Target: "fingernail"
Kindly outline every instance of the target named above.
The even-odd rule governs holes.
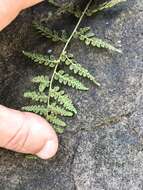
[[[48,159],[52,157],[56,154],[57,146],[55,142],[56,141],[49,140],[44,146],[40,152],[36,154],[37,156],[43,159]]]

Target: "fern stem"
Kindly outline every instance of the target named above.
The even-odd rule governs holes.
[[[67,42],[64,47],[62,52],[61,55],[65,52],[69,44],[72,39],[80,24],[82,20],[86,13],[86,12],[88,9],[92,1],[93,0],[90,0],[83,12],[77,24],[72,33],[67,41]]]
[[[90,0],[86,6],[80,18],[79,19],[79,20],[70,36],[65,45],[62,51],[58,60],[60,61],[56,64],[56,65],[54,69],[53,74],[51,78],[49,89],[48,103],[47,106],[48,108],[50,104],[50,101],[51,95],[50,95],[52,88],[55,75],[60,62],[62,56],[65,52],[67,48],[75,34],[78,28],[86,13],[89,7],[92,2],[92,0]],[[47,115],[48,117],[48,114]]]

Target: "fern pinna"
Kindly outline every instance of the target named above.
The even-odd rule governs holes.
[[[94,83],[95,85],[100,86],[95,77],[91,75],[89,71],[78,63],[77,62],[72,54],[67,51],[68,47],[70,43],[73,38],[78,39],[83,42],[88,46],[91,46],[99,48],[104,48],[121,53],[121,51],[110,44],[99,38],[91,31],[90,27],[79,28],[81,22],[85,16],[90,16],[100,11],[105,9],[110,8],[126,0],[112,0],[108,2],[101,5],[97,8],[94,8],[93,0],[90,0],[86,6],[86,7],[82,13],[76,7],[74,11],[73,6],[66,6],[65,10],[73,14],[79,18],[78,22],[70,36],[64,31],[59,34],[57,31],[48,29],[40,24],[34,23],[35,27],[40,34],[45,37],[52,40],[54,42],[60,42],[64,44],[64,48],[58,58],[51,55],[44,55],[36,53],[32,53],[24,51],[24,55],[26,56],[36,63],[43,65],[52,69],[53,71],[51,76],[47,76],[43,75],[34,77],[31,81],[38,86],[37,91],[29,92],[24,93],[24,97],[32,99],[35,103],[34,105],[28,106],[23,107],[23,110],[33,112],[45,117],[53,126],[58,133],[62,133],[67,125],[61,118],[61,116],[67,117],[71,117],[78,113],[70,97],[60,88],[57,84],[57,82],[62,85],[66,85],[77,90],[85,91],[89,90],[80,80],[75,78],[76,75],[88,79]],[[64,65],[70,70],[70,74],[63,69],[59,69],[59,65],[60,66]],[[49,0],[49,2],[56,6],[59,6],[53,0]],[[54,84],[56,80],[56,85]]]

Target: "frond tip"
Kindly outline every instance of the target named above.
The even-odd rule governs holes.
[[[111,0],[108,2],[106,2],[102,4],[98,7],[93,8],[95,7],[93,7],[89,8],[86,14],[88,15],[86,16],[91,16],[97,13],[97,12],[112,8],[113,7],[119,4],[128,1],[126,0]]]
[[[84,28],[80,28],[79,31],[76,32],[75,37],[76,38],[77,38],[82,41],[86,43],[85,44],[89,46],[90,45],[94,47],[103,48],[107,49],[120,53],[122,53],[122,51],[116,48],[110,44],[106,42],[101,39],[97,38],[93,32],[92,33],[90,27],[86,27]]]

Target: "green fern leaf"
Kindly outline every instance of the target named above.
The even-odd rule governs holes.
[[[36,63],[39,63],[37,64],[48,66],[52,68],[56,66],[54,65],[56,65],[58,61],[51,55],[49,56],[36,53],[32,53],[24,51],[23,50],[23,54],[29,58]]]
[[[32,82],[35,83],[47,83],[47,88],[49,85],[49,81],[50,83],[49,78],[49,77],[42,75],[41,76],[37,76],[32,79]]]
[[[46,76],[42,75],[40,76],[34,77],[32,80],[33,83],[39,83],[39,90],[40,92],[44,92],[45,89],[49,87],[50,83],[49,78]]]
[[[54,87],[51,91],[51,97],[55,99],[55,100],[67,110],[68,110],[76,114],[77,114],[77,111],[73,105],[72,100],[68,97],[70,96],[66,95],[64,91],[60,91],[60,88],[58,87]]]
[[[57,117],[57,116],[50,114],[51,115],[47,115],[46,119],[48,119],[46,120],[58,127],[66,127],[66,123]]]
[[[33,113],[39,114],[45,116],[47,115],[47,108],[43,105],[34,105],[30,106],[26,106],[22,107],[22,110],[30,112],[35,112]]]
[[[37,92],[33,91],[34,92],[25,92],[24,95],[25,98],[29,98],[33,100],[34,101],[43,103],[47,103],[48,99],[48,96],[44,93]]]
[[[63,70],[61,70],[56,73],[55,74],[55,78],[54,76],[55,80],[57,80],[61,83],[65,85],[67,85],[78,90],[82,90],[85,91],[89,89],[83,85],[85,84],[83,84],[78,80],[74,78],[75,77],[68,75],[70,74],[66,74]]]
[[[53,30],[49,29],[49,28],[37,23],[34,23],[34,26],[39,33],[43,36],[47,38],[52,40],[54,42],[58,42],[60,41],[66,43],[68,38],[68,36],[66,32],[64,31],[66,30],[61,31],[61,34],[60,34],[55,30]]]
[[[111,8],[123,2],[126,2],[126,0],[112,0],[108,2],[106,2],[102,4],[98,7],[93,8],[95,7],[93,7],[89,8],[86,14],[88,16],[92,16],[92,15],[97,13],[97,12]]]
[[[63,52],[62,59],[61,61],[63,62],[67,65],[68,65],[70,70],[74,71],[74,73],[79,75],[80,76],[85,77],[83,78],[87,78],[92,81],[98,86],[100,86],[100,84],[96,81],[95,77],[90,74],[89,71],[79,64],[78,64],[74,58],[75,57],[71,54],[67,54],[66,51],[64,54]]]
[[[57,103],[52,103],[50,106],[49,104],[48,111],[55,115],[59,115],[67,117],[69,117],[73,116],[73,113],[69,111],[68,111],[61,107],[57,105],[55,104]]]
[[[48,0],[48,2],[55,6],[59,8],[57,12],[58,16],[59,15],[63,14],[67,12],[74,15],[75,17],[79,18],[81,16],[82,12],[80,8],[76,6],[73,5],[73,3],[64,3],[64,6],[63,4],[61,8],[61,4],[57,3],[55,0]]]
[[[86,45],[90,45],[94,47],[103,48],[118,52],[118,53],[122,53],[122,51],[116,48],[110,44],[106,42],[101,39],[97,38],[93,32],[92,33],[90,27],[86,27],[84,28],[80,28],[79,31],[77,31],[74,37],[79,39],[84,42],[85,42]]]

